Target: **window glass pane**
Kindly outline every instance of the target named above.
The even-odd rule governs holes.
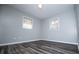
[[[23,28],[26,29],[32,29],[32,19],[28,17],[24,17],[23,20]]]
[[[57,18],[53,19],[51,23],[50,24],[50,31],[51,29],[54,30],[58,31],[59,29],[59,24],[60,26],[59,21],[59,19],[58,18],[56,19]]]

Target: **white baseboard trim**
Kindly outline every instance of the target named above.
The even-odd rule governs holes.
[[[52,40],[46,39],[40,39],[38,40],[43,40],[55,42],[63,43],[75,45],[78,45],[78,43],[67,42],[61,41]]]
[[[18,42],[14,42],[1,44],[0,45],[1,46],[11,45],[16,44],[29,42],[33,41],[44,40],[56,42],[64,43],[69,44],[78,45],[78,43],[74,43],[68,42],[58,41],[45,39],[35,39],[33,40],[24,41]]]
[[[41,40],[39,39],[35,39],[33,40],[24,41],[18,42],[14,42],[6,43],[0,44],[0,46],[12,45],[14,44],[25,43],[33,41]]]
[[[78,45],[78,43],[67,42],[61,41],[49,40],[46,39],[47,41],[51,41],[56,42],[63,43],[75,45]]]

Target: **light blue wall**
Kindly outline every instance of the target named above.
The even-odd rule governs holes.
[[[2,28],[1,20],[0,22],[0,42],[2,42],[2,37],[3,39],[2,35],[3,37],[2,33],[3,35],[2,31],[3,29]],[[1,18],[2,14],[2,5],[0,5],[0,21],[1,19],[2,21],[2,16]]]
[[[77,28],[78,36],[78,51],[79,49],[79,5],[75,5],[75,9],[76,19],[77,23],[76,21],[77,24]]]
[[[30,29],[24,29],[22,28],[22,24],[23,16],[28,16],[28,14],[26,14],[12,7],[8,6],[4,6],[6,5],[2,6],[2,14],[1,13],[0,15],[3,15],[1,17],[3,18],[1,19],[0,20],[0,25],[1,23],[0,28],[2,28],[2,32],[3,34],[0,38],[0,44],[3,43],[8,43],[15,42],[28,41],[36,39],[38,39],[40,35],[40,20],[33,18],[33,29],[28,30]],[[1,31],[0,30],[0,32],[1,32]]]
[[[63,13],[53,16],[49,19],[43,20],[42,23],[43,21],[42,26],[43,26],[42,29],[43,27],[42,31],[43,29],[42,35],[42,39],[44,39],[52,41],[61,42],[73,44],[77,44],[78,43],[77,38],[77,33],[76,24],[76,20],[75,13],[73,8],[70,9],[72,10],[69,10]],[[58,17],[60,21],[60,27],[59,31],[49,30],[49,23],[52,22],[53,18],[54,17]]]

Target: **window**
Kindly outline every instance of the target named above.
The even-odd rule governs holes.
[[[58,32],[59,28],[59,19],[58,18],[54,18],[50,25],[50,29],[57,30]]]
[[[32,19],[28,17],[24,16],[23,19],[23,25],[22,25],[24,29],[32,29]]]

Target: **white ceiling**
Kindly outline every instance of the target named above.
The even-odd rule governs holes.
[[[39,6],[36,4],[17,4],[15,5],[9,5],[11,6],[18,9],[23,12],[25,13],[29,13],[28,14],[39,19],[46,19],[51,17],[57,14],[70,10],[73,8],[73,5],[69,4],[43,4],[43,7],[41,9],[37,7]]]

